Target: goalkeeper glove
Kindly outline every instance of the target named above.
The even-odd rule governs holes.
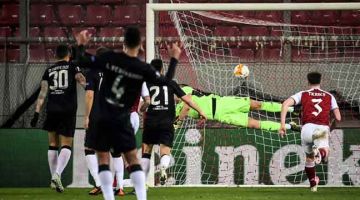
[[[31,127],[36,127],[36,125],[38,121],[39,117],[39,113],[37,112],[35,112],[33,117],[30,123]]]

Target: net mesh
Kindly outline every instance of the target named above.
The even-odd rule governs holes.
[[[184,47],[185,56],[181,60],[182,65],[177,74],[178,82],[187,84],[200,90],[220,95],[249,96],[253,99],[260,101],[280,101],[307,87],[306,74],[311,71],[320,71],[323,75],[322,88],[334,93],[343,112],[345,119],[352,120],[357,118],[359,108],[360,92],[359,48],[357,31],[358,27],[345,27],[321,26],[285,23],[286,18],[281,17],[274,22],[272,17],[267,20],[249,17],[249,12],[234,11],[230,12],[170,11],[169,15]],[[168,183],[177,185],[190,184],[308,184],[306,175],[303,171],[305,160],[299,133],[290,131],[285,139],[281,139],[277,134],[268,131],[226,126],[226,125],[208,122],[206,128],[196,127],[196,120],[188,118],[176,132],[173,150],[174,163],[169,171],[171,179]],[[348,165],[340,165],[333,160],[327,165],[321,165],[317,166],[318,175],[321,180],[320,184],[341,184],[350,185],[357,184],[358,169]],[[275,113],[259,111],[250,111],[249,116],[255,119],[262,120],[279,121],[279,115]],[[250,76],[246,79],[234,77],[232,68],[240,63],[250,66]],[[328,166],[344,169],[339,173],[348,172],[356,173],[352,179],[342,177],[335,180],[329,174],[331,170]],[[333,133],[330,140],[334,152],[343,147],[342,135]],[[158,56],[167,61],[167,56],[162,48],[161,44],[157,44]],[[299,116],[289,115],[286,120],[299,123]],[[259,16],[275,15],[268,12],[252,12]],[[162,24],[159,28],[161,34]]]

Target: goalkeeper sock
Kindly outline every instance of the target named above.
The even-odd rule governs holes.
[[[145,178],[147,178],[150,168],[150,162],[151,154],[144,153],[142,156],[141,161],[141,166],[145,174]]]
[[[96,186],[97,187],[101,186],[100,180],[98,174],[98,164],[96,155],[94,150],[85,150],[85,155],[87,166],[89,170],[89,171],[93,178]]]
[[[112,186],[113,178],[112,174],[109,168],[109,165],[100,165],[99,168],[99,176],[101,183],[101,189],[105,200],[113,200],[115,199],[113,190]]]
[[[160,162],[160,167],[164,169],[167,169],[169,167],[171,158],[170,157],[170,156],[165,154],[165,155],[162,156]]]
[[[55,173],[57,167],[58,153],[58,147],[53,146],[49,146],[48,153],[48,162],[50,170],[51,176]]]
[[[305,165],[305,171],[309,180],[310,184],[310,187],[312,187],[316,185],[316,182],[315,177],[316,179],[315,163],[316,162],[312,161],[310,162],[306,162]]]
[[[65,167],[66,167],[71,156],[71,147],[69,146],[62,146],[58,158],[56,172],[60,177],[62,173]]]
[[[261,110],[267,111],[270,112],[281,112],[281,110],[282,104],[273,102],[262,102],[261,105]],[[288,112],[292,112],[294,111],[294,107],[289,107],[288,110]]]
[[[277,131],[279,130],[281,126],[280,123],[271,121],[260,121],[260,129],[264,130],[273,131]]]
[[[131,165],[133,166],[129,166],[130,176],[131,179],[135,189],[137,199],[140,200],[146,200],[146,192],[145,179],[145,175],[143,171],[142,170],[140,165]]]
[[[124,175],[124,162],[122,157],[121,156],[119,157],[113,157],[113,164],[115,172],[116,179],[117,183],[117,188],[119,189],[123,189]]]
[[[270,112],[281,112],[281,110],[282,104],[273,102],[262,102],[261,105],[261,110],[267,111]]]

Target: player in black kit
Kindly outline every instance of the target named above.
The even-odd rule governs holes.
[[[110,149],[114,154],[124,153],[125,160],[128,162],[129,166],[130,177],[135,187],[137,199],[146,200],[145,177],[137,157],[137,152],[134,131],[130,123],[130,110],[140,93],[143,81],[154,82],[168,82],[174,76],[176,64],[181,52],[180,48],[177,44],[173,44],[168,50],[171,57],[169,70],[165,78],[161,76],[150,65],[140,61],[137,57],[141,44],[141,37],[139,29],[131,27],[126,29],[124,38],[125,51],[121,53],[116,53],[112,51],[103,54],[99,56],[84,57],[84,45],[88,43],[91,38],[87,31],[83,31],[76,37],[78,45],[77,54],[77,58],[81,66],[88,67],[95,66],[103,70],[104,75],[104,79],[90,115],[90,120],[89,131],[94,135],[94,139],[90,141],[90,147],[96,150],[99,161],[99,175],[101,183],[101,187],[105,200],[114,200],[114,195],[112,189],[112,175],[109,168],[110,157],[109,153]]]
[[[167,83],[146,83],[150,96],[150,103],[144,117],[143,146],[143,153],[141,163],[143,169],[147,177],[150,166],[150,158],[152,149],[154,144],[160,144],[160,153],[161,157],[160,162],[160,169],[161,173],[160,180],[161,184],[164,185],[167,178],[166,170],[169,166],[170,162],[170,155],[174,137],[174,127],[173,125],[175,121],[175,102],[174,95],[180,98],[192,108],[197,111],[202,118],[206,119],[205,115],[201,110],[184,92],[175,81],[170,81]],[[151,64],[159,73],[163,74],[163,64],[161,59],[153,59]],[[145,111],[146,107],[142,106],[140,111]]]
[[[49,140],[48,159],[50,171],[52,176],[51,183],[51,187],[56,189],[59,192],[63,192],[64,188],[61,182],[61,174],[69,161],[71,154],[71,148],[75,129],[77,105],[77,98],[76,81],[85,87],[85,78],[82,74],[79,67],[70,62],[71,51],[67,45],[59,45],[56,49],[56,56],[58,60],[55,64],[47,68],[42,78],[41,85],[41,90],[38,97],[35,113],[30,125],[35,128],[39,117],[39,113],[44,103],[46,96],[48,95],[47,107],[46,110],[47,114],[43,129],[48,131]],[[61,150],[58,156],[59,140],[60,139]]]

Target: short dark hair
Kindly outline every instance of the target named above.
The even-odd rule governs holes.
[[[161,72],[161,71],[163,68],[163,63],[161,59],[153,59],[150,64],[157,70],[155,71]]]
[[[307,74],[307,77],[309,84],[316,85],[316,84],[320,84],[321,80],[321,75],[322,77],[321,73],[317,72],[311,72]]]
[[[125,39],[124,37],[125,46],[129,48],[134,48],[140,45],[141,41],[141,35],[140,31],[137,27],[131,26],[127,28],[125,32]]]
[[[104,46],[102,46],[96,49],[96,55],[99,56],[105,53],[110,51],[110,49]]]
[[[67,56],[71,54],[70,50],[68,46],[64,44],[61,44],[57,46],[56,49],[56,57],[59,59],[63,59]]]

